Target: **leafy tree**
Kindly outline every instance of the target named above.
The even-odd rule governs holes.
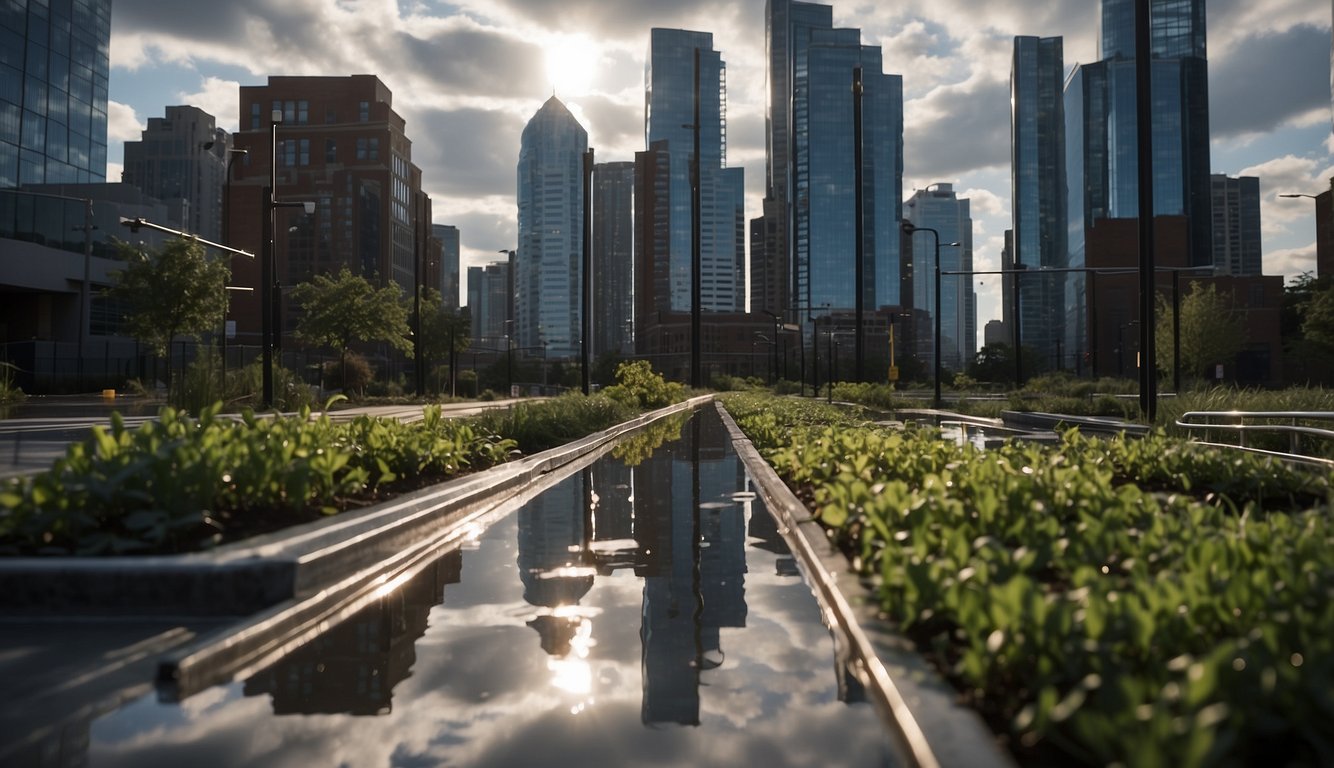
[[[412,344],[409,337],[408,314],[397,288],[390,286],[376,289],[363,277],[353,274],[345,265],[336,276],[318,275],[310,282],[297,285],[292,292],[292,299],[304,309],[295,332],[296,337],[310,343],[335,349],[339,352],[341,366],[345,368],[347,354],[353,343],[383,341],[404,352],[411,352]],[[348,379],[344,370],[343,380]]]
[[[1284,373],[1289,382],[1334,384],[1334,282],[1327,277],[1316,279],[1307,273],[1296,278],[1285,290],[1282,318],[1281,335],[1284,341]]]
[[[227,301],[225,286],[230,275],[230,266],[226,258],[207,259],[204,246],[196,239],[175,238],[166,242],[159,250],[144,252],[127,243],[117,243],[117,250],[127,266],[113,274],[113,284],[104,294],[124,308],[123,322],[125,331],[158,354],[168,356],[167,385],[171,392],[170,344],[178,335],[196,339],[205,331],[220,327]]]
[[[1180,357],[1182,372],[1186,378],[1208,377],[1211,366],[1222,363],[1230,367],[1246,341],[1247,331],[1244,317],[1232,307],[1228,297],[1219,294],[1213,284],[1205,285],[1192,281],[1189,292],[1180,300]],[[1160,294],[1157,298],[1157,317],[1155,333],[1155,350],[1158,366],[1169,375],[1173,372],[1173,309],[1170,302]]]
[[[441,294],[432,288],[427,287],[423,289],[420,305],[421,317],[420,327],[423,359],[428,362],[443,359],[454,360],[451,351],[455,353],[468,349],[470,341],[470,319],[468,315],[458,310],[452,310],[444,307]]]

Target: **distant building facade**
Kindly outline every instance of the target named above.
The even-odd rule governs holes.
[[[167,106],[164,117],[150,117],[139,141],[125,141],[123,181],[166,203],[170,212],[171,221],[182,229],[214,242],[223,242],[223,197],[231,145],[231,135],[216,126],[214,116],[194,106]]]
[[[635,178],[635,164],[629,161],[596,164],[593,176],[592,286],[593,338],[592,358],[606,354],[633,355],[633,313],[634,221],[633,198]]]
[[[1037,274],[1036,270],[1068,267],[1065,122],[1063,96],[1064,69],[1062,39],[1058,37],[1041,38],[1020,36],[1014,39],[1011,79],[1012,267],[1036,272],[1006,276],[1018,282],[1018,291],[1006,291],[1002,301],[1012,304],[1017,296],[1021,346],[1031,348],[1044,368],[1066,368],[1061,352],[1065,317],[1065,273]]]
[[[236,148],[248,150],[243,162],[235,165],[228,222],[234,245],[259,254],[262,242],[262,191],[269,183],[270,157],[276,158],[277,200],[315,202],[315,214],[307,215],[300,208],[280,207],[275,216],[276,279],[281,287],[308,281],[317,275],[336,273],[344,267],[378,285],[396,285],[405,295],[411,295],[429,244],[430,200],[421,190],[421,170],[412,163],[405,121],[392,108],[392,92],[373,74],[344,77],[270,77],[266,85],[241,87],[239,98],[241,129],[233,138]],[[259,333],[259,292],[236,297],[239,334]],[[259,266],[251,260],[234,259],[233,272],[242,285],[259,284]],[[293,327],[299,308],[284,306],[282,333]],[[277,115],[277,147],[270,147],[272,116]]]
[[[1211,178],[1212,236],[1214,272],[1220,275],[1253,276],[1262,274],[1261,216],[1260,211],[1260,183],[1257,177],[1232,177],[1215,173]]]
[[[441,253],[437,280],[431,284],[442,294],[442,306],[453,311],[459,308],[460,248],[460,234],[457,227],[450,225],[432,224],[432,235],[440,241]]]
[[[504,347],[511,306],[511,266],[509,262],[496,262],[483,266],[470,266],[467,272],[467,306],[470,317],[471,336],[474,346],[500,348]]]
[[[940,307],[935,304],[936,252],[940,257],[940,270],[946,272],[971,272],[973,268],[972,229],[969,200],[957,197],[952,184],[939,183],[915,192],[905,205],[905,217],[914,227],[934,229],[939,236],[939,248],[929,232],[918,232],[912,239],[914,271],[914,309],[925,311],[933,320],[939,311],[941,326],[941,365],[952,371],[962,371],[976,355],[976,300],[972,275],[941,275]],[[936,349],[918,349],[917,358],[929,366],[934,364]]]

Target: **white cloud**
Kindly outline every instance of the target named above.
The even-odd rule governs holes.
[[[200,90],[194,93],[178,93],[178,98],[184,103],[204,110],[216,118],[218,127],[229,132],[235,132],[238,128],[239,91],[240,83],[211,76],[204,78]]]
[[[1271,251],[1264,254],[1263,261],[1263,272],[1268,275],[1281,275],[1285,277],[1285,282],[1290,282],[1295,277],[1305,272],[1316,273],[1316,246],[1313,241],[1310,244],[1302,247]]]
[[[119,142],[139,140],[146,124],[140,121],[133,107],[114,101],[108,101],[108,140]]]

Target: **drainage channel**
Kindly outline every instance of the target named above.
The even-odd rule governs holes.
[[[882,766],[914,763],[848,666],[845,638],[827,627],[826,616],[761,496],[757,495],[717,411],[706,408],[625,439],[610,453],[547,479],[546,487],[478,520],[429,555],[409,562],[326,617],[307,640],[225,683],[188,691],[165,685],[66,731],[51,748],[92,765],[661,765]]]

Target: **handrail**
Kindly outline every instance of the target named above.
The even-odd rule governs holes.
[[[1334,441],[1334,429],[1298,423],[1299,421],[1312,422],[1327,422],[1334,426],[1334,412],[1330,411],[1193,411],[1182,414],[1174,423],[1185,430],[1203,432],[1206,442],[1213,431],[1235,433],[1237,441],[1235,447],[1282,457],[1303,460],[1315,460],[1325,464],[1334,464],[1331,460],[1302,451],[1302,436]],[[1289,439],[1289,449],[1286,453],[1247,446],[1247,434],[1286,434]],[[1278,419],[1289,423],[1274,423]]]

